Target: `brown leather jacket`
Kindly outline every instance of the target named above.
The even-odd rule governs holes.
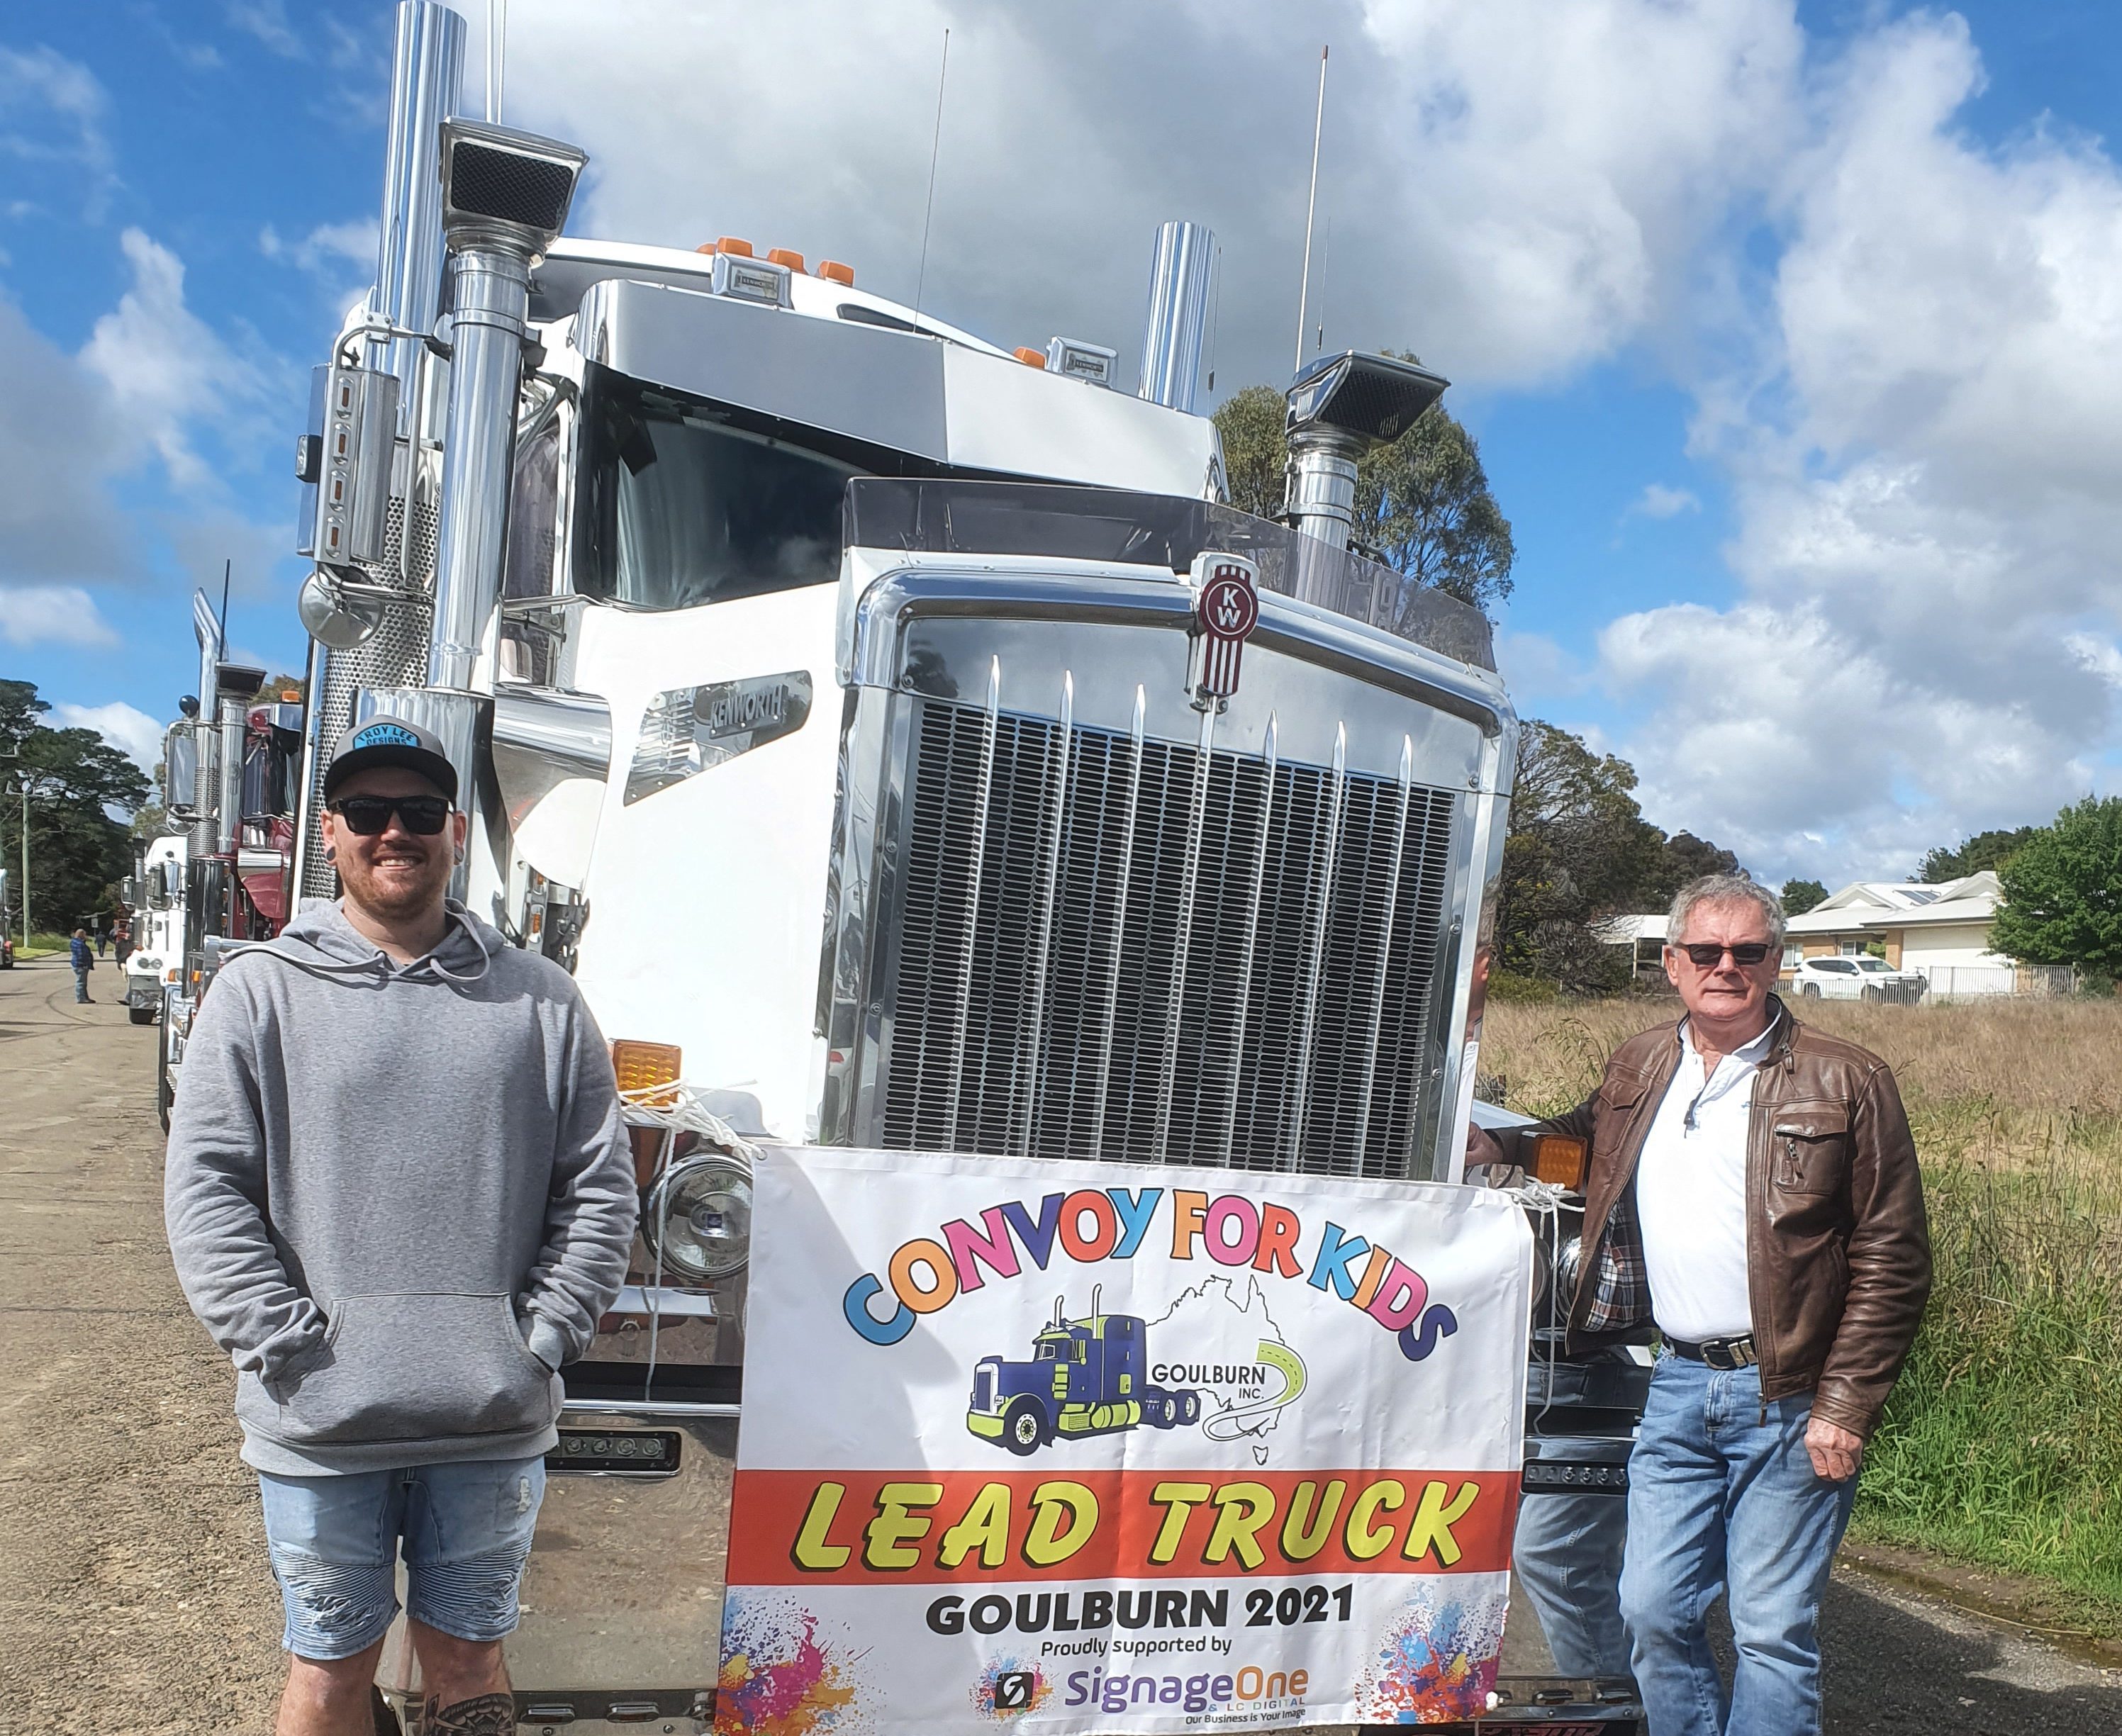
[[[1931,1263],[1921,1179],[1905,1110],[1887,1064],[1867,1051],[1802,1025],[1776,1000],[1774,1039],[1754,1082],[1746,1162],[1747,1238],[1752,1326],[1764,1399],[1813,1391],[1814,1413],[1867,1438],[1873,1430],[1916,1332],[1930,1290]],[[1582,1273],[1568,1317],[1573,1349],[1647,1322],[1648,1300],[1633,1198],[1636,1160],[1684,1052],[1677,1020],[1632,1038],[1611,1056],[1599,1090],[1576,1109],[1540,1125],[1590,1141]],[[1595,1311],[1610,1332],[1590,1329]]]

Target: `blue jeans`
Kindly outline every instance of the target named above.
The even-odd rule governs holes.
[[[86,969],[77,968],[74,973],[76,982],[76,1004],[87,1004],[91,999],[88,992],[88,973]]]
[[[1626,1679],[1631,1673],[1631,1659],[1618,1598],[1627,1520],[1627,1501],[1620,1493],[1541,1492],[1521,1493],[1512,1552],[1512,1570],[1535,1612],[1558,1671],[1567,1676]],[[1570,1442],[1557,1443],[1556,1452],[1567,1458]]]
[[[498,1641],[517,1625],[517,1594],[545,1489],[544,1460],[534,1458],[438,1463],[404,1469],[313,1477],[259,1473],[269,1551],[286,1611],[283,1649],[322,1663],[353,1656],[382,1638],[398,1610],[394,1572],[401,1538],[408,1579],[408,1605],[412,1618],[467,1642]]]
[[[1631,1463],[1628,1546],[1621,1584],[1621,1604],[1652,1736],[1815,1736],[1821,1726],[1817,1610],[1854,1496],[1856,1479],[1839,1484],[1817,1477],[1803,1443],[1811,1396],[1799,1394],[1762,1406],[1758,1369],[1718,1372],[1666,1351],[1659,1357]],[[1707,1610],[1727,1589],[1738,1663],[1728,1693],[1718,1672],[1704,1631]]]

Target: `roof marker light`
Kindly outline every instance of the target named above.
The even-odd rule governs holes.
[[[1046,356],[1042,351],[1027,347],[1018,347],[1012,352],[1016,359],[1024,365],[1036,369],[1044,370],[1046,366]]]
[[[804,273],[806,268],[804,255],[797,251],[783,248],[769,249],[767,257],[769,262],[784,266],[796,273]]]
[[[732,236],[719,236],[713,245],[713,250],[718,254],[731,254],[744,258],[754,257],[754,248],[747,240]]]
[[[816,273],[820,278],[837,282],[847,287],[854,287],[855,274],[852,266],[835,260],[821,260]]]

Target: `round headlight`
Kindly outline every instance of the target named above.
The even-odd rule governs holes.
[[[1555,1278],[1563,1308],[1567,1309],[1575,1296],[1582,1271],[1583,1253],[1581,1236],[1573,1235],[1563,1243],[1557,1260]]]
[[[650,1249],[673,1274],[697,1281],[715,1281],[741,1272],[748,1261],[752,1206],[752,1182],[748,1165],[729,1155],[715,1153],[692,1158],[672,1166],[648,1193],[641,1229]]]

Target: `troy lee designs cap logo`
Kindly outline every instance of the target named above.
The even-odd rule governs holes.
[[[418,748],[421,744],[418,736],[403,726],[389,723],[376,723],[363,728],[354,736],[352,745],[357,749],[386,744]]]
[[[1242,647],[1258,624],[1260,609],[1255,571],[1251,562],[1238,556],[1211,553],[1198,557],[1193,570],[1198,594],[1197,618],[1205,646],[1199,688],[1203,693],[1224,698],[1237,692]]]

